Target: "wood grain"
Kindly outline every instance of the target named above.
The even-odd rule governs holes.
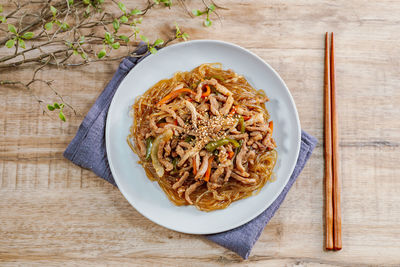
[[[302,128],[318,138],[319,144],[307,165],[279,210],[263,232],[248,261],[244,262],[233,253],[200,237],[182,234],[167,230],[147,220],[132,208],[117,189],[97,177],[89,171],[77,167],[63,158],[62,153],[73,137],[82,119],[112,76],[119,63],[95,64],[88,67],[66,71],[61,69],[40,73],[42,79],[55,79],[55,85],[79,111],[79,116],[69,116],[67,124],[43,115],[30,95],[23,90],[5,87],[0,87],[0,262],[1,266],[107,265],[166,266],[367,266],[400,266],[400,224],[399,195],[400,124],[398,120],[400,113],[400,59],[399,2],[390,0],[372,1],[351,0],[328,1],[312,0],[222,1],[218,4],[230,8],[220,11],[222,24],[216,18],[212,28],[202,28],[200,18],[191,19],[178,5],[171,9],[151,11],[143,30],[153,38],[168,30],[175,20],[189,33],[192,39],[217,39],[236,43],[256,53],[278,71],[290,89],[299,111]],[[339,253],[324,252],[324,219],[323,102],[324,34],[327,30],[335,32],[337,107],[339,121],[340,175],[342,182],[342,235],[344,247]],[[8,78],[29,79],[33,69],[27,68],[22,70],[0,73]],[[43,86],[34,90],[48,102],[55,100]],[[124,2],[131,8],[144,5],[144,0]],[[190,8],[201,8],[197,1],[185,1]],[[12,4],[3,0],[4,9]],[[0,48],[0,55],[5,54],[5,48]]]

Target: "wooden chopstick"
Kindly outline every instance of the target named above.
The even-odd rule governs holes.
[[[334,250],[341,250],[342,248],[341,227],[341,223],[340,192],[339,169],[338,150],[338,135],[337,131],[338,125],[336,109],[336,98],[335,75],[335,65],[334,42],[334,35],[332,32],[331,37],[330,65],[331,89],[331,105],[332,139],[332,163],[333,185],[333,206],[334,224],[333,228],[334,242]]]
[[[328,250],[339,250],[342,248],[341,229],[340,191],[340,182],[338,174],[339,170],[338,149],[338,135],[337,131],[338,125],[336,109],[335,66],[334,39],[333,32],[331,35],[331,39],[330,50],[329,47],[329,36],[326,32],[325,41],[325,65],[324,78],[325,114],[324,121],[325,133],[324,137],[325,145],[324,149],[325,159],[325,223],[325,234],[326,238],[325,247]]]
[[[324,127],[325,131],[324,139],[325,143],[324,149],[325,159],[325,224],[325,248],[328,250],[333,250],[333,192],[332,159],[331,118],[331,101],[330,78],[329,49],[329,36],[326,32],[325,41],[325,62],[324,85],[325,109]]]

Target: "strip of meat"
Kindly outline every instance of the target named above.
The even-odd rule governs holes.
[[[252,126],[246,126],[246,130],[249,131],[258,131],[265,132],[269,129],[268,125],[264,125],[266,124],[259,126],[256,127]]]
[[[223,167],[218,167],[216,171],[211,175],[210,180],[211,183],[215,183],[217,182],[219,177],[223,174],[225,168]]]
[[[182,186],[185,181],[188,177],[189,176],[189,172],[186,171],[183,175],[177,182],[173,184],[172,188],[175,190],[179,187]]]
[[[182,147],[178,145],[176,148],[176,150],[175,150],[178,155],[179,155],[182,159],[185,154],[185,152]]]
[[[202,163],[195,177],[196,180],[204,176],[205,172],[207,171],[208,165],[208,160],[210,156],[211,155],[207,153],[203,158]]]
[[[228,181],[230,177],[232,172],[231,168],[227,167],[225,167],[225,169],[226,173],[224,178],[224,182],[227,182]]]
[[[221,115],[227,115],[229,112],[231,108],[234,101],[234,99],[230,94],[227,100],[224,105],[219,111]]]
[[[192,205],[193,205],[193,203],[190,198],[190,194],[194,192],[198,187],[204,183],[204,182],[205,181],[201,180],[189,186],[190,187],[186,189],[185,194],[185,198],[188,203]]]
[[[246,157],[247,157],[248,162],[252,165],[254,165],[254,160],[256,156],[256,154],[254,150],[252,150],[248,152]]]
[[[236,168],[240,173],[242,175],[245,177],[249,177],[249,173],[247,173],[243,165],[243,160],[245,156],[247,153],[248,149],[246,145],[246,140],[244,141],[239,153],[237,154],[236,159]]]
[[[251,118],[245,122],[245,125],[248,126],[255,124],[260,123],[264,124],[265,122],[264,118],[263,113],[258,113],[255,115],[251,116]]]
[[[179,144],[180,146],[188,149],[191,149],[192,147],[190,144],[184,141],[180,141]]]
[[[246,133],[241,134],[229,135],[226,137],[233,139],[243,139],[247,138],[246,139],[248,138],[248,134]]]
[[[159,145],[158,149],[157,154],[158,159],[163,166],[165,167],[166,171],[171,171],[173,168],[173,164],[168,161],[169,160],[164,159],[163,155],[164,147],[166,143],[166,141],[162,140]]]
[[[219,94],[214,97],[220,102],[226,102],[227,98],[228,97],[223,96],[225,95]]]
[[[245,178],[233,172],[232,171],[231,177],[232,177],[237,180],[243,183],[244,184],[252,184],[256,182],[256,179],[252,178]]]
[[[219,108],[219,104],[217,100],[214,96],[213,94],[209,96],[210,105],[210,109],[213,114],[217,116],[221,115],[220,114],[218,110]]]

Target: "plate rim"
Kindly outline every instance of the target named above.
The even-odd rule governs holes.
[[[111,126],[109,113],[116,104],[115,96],[128,75],[133,69],[130,70],[122,80],[115,91],[107,112],[105,131],[105,141],[107,158],[111,172],[118,189],[131,206],[138,212],[147,219],[158,225],[171,230],[187,234],[203,235],[206,234],[215,234],[231,230],[247,223],[255,218],[272,205],[272,204],[282,192],[288,183],[297,163],[297,160],[299,155],[301,143],[301,126],[298,111],[292,95],[288,87],[282,78],[276,70],[258,55],[251,51],[243,47],[236,44],[220,40],[204,39],[197,40],[193,40],[177,43],[164,48],[158,52],[166,53],[169,49],[199,43],[208,43],[229,46],[244,51],[254,57],[265,65],[272,71],[282,84],[286,90],[291,104],[294,108],[295,118],[297,129],[297,136],[295,161],[289,169],[290,174],[280,188],[275,193],[271,201],[258,210],[253,215],[246,218],[235,224],[230,226],[225,229],[216,231],[188,231],[179,229],[179,227],[173,227],[164,225],[158,222],[146,214],[146,212],[137,207],[127,195],[129,195],[121,185],[118,177],[115,173],[115,169],[110,156],[110,136]],[[152,55],[150,55],[140,61],[135,67],[149,60]]]

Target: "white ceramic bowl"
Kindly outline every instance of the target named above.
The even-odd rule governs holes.
[[[121,192],[133,207],[144,216],[156,223],[170,229],[184,233],[199,234],[208,234],[226,231],[242,225],[254,218],[267,208],[279,195],[289,180],[296,163],[300,146],[301,129],[297,111],[292,97],[287,87],[276,71],[259,57],[253,53],[243,48],[233,44],[220,41],[206,40],[197,40],[172,45],[160,50],[157,54],[148,56],[131,71],[122,82],[115,94],[108,112],[106,128],[106,145],[109,164],[114,178]],[[176,206],[170,202],[158,184],[149,180],[138,161],[138,156],[132,152],[126,141],[132,121],[129,111],[136,97],[141,95],[159,80],[172,77],[176,71],[189,71],[201,64],[217,62],[223,63],[223,69],[232,69],[239,74],[244,76],[255,89],[264,89],[270,100],[266,105],[274,123],[274,131],[273,136],[277,144],[278,160],[274,170],[276,177],[276,181],[266,184],[259,194],[233,203],[227,209],[208,212],[202,212],[191,206]]]

